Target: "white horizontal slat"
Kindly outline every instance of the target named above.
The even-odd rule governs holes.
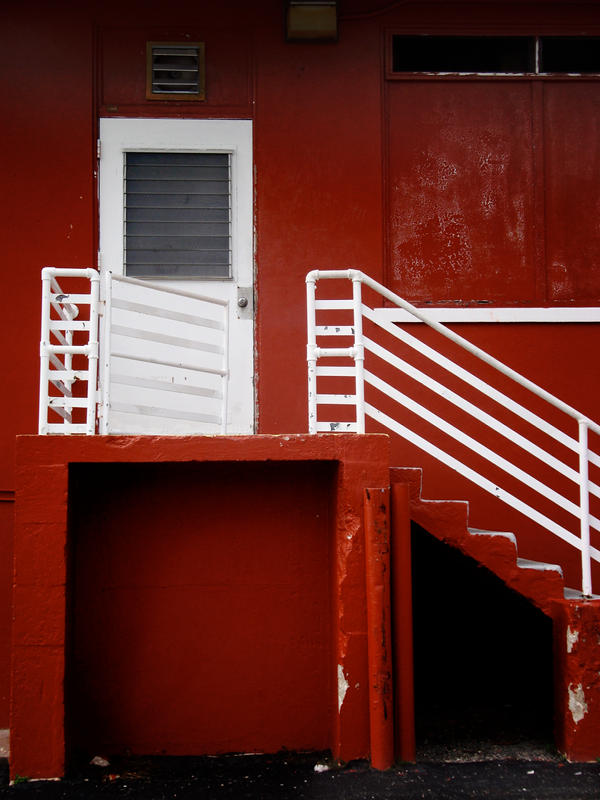
[[[87,433],[87,424],[75,424],[53,423],[49,423],[46,427],[47,433],[52,434],[52,433],[61,434],[70,433],[79,434],[83,434]]]
[[[354,336],[355,331],[352,326],[342,326],[329,325],[325,326],[316,326],[315,330],[316,336]]]
[[[453,469],[474,483],[553,533],[577,549],[581,551],[581,542],[579,538],[569,531],[535,509],[517,498],[513,495],[501,489],[494,483],[418,435],[398,422],[369,404],[365,404],[365,411],[370,417],[407,440],[422,450]],[[600,551],[595,548],[590,548],[591,557],[600,562]]]
[[[350,405],[354,405],[356,402],[356,395],[325,394],[317,394],[316,399],[318,404]]]
[[[89,345],[78,345],[80,346],[72,345],[60,345],[46,344],[44,346],[48,353],[61,354],[76,354],[89,355],[93,348]]]
[[[333,377],[355,377],[356,371],[354,366],[316,366],[316,376]]]
[[[70,305],[78,303],[83,304],[90,304],[92,295],[83,293],[73,293],[69,294],[65,293],[50,293],[50,302],[53,304]]]
[[[468,323],[567,323],[600,322],[600,308],[596,307],[533,307],[529,308],[519,307],[463,307],[441,308],[425,307],[421,306],[420,310],[426,312],[428,316],[437,322],[449,324]],[[420,323],[421,321],[408,311],[398,308],[377,308],[376,312],[381,319],[388,322],[403,323],[411,322]]]
[[[117,358],[131,360],[142,363],[145,363],[172,368],[186,370],[203,373],[224,376],[228,373],[224,369],[204,367],[183,362],[176,362],[127,354],[115,351],[111,353],[112,358]]]
[[[335,432],[356,432],[357,427],[356,422],[317,422],[317,432],[326,432],[330,433]]]
[[[329,300],[319,300],[315,301],[315,310],[353,310],[353,299],[347,299],[339,300],[331,299]]]
[[[207,423],[218,425],[222,424],[220,416],[180,410],[148,406],[135,404],[119,403],[111,402],[111,411],[123,413],[192,421]]]
[[[192,349],[217,354],[223,354],[224,350],[221,346],[178,337],[171,336],[155,332],[118,325],[113,325],[111,330],[113,335],[117,335],[121,336],[149,341],[183,348]]]
[[[480,456],[518,480],[566,511],[579,518],[580,512],[580,507],[512,463],[465,433],[398,390],[365,369],[365,380],[384,394],[403,406]],[[600,531],[600,520],[590,515],[590,521],[594,528]]]
[[[329,357],[353,357],[354,353],[353,347],[341,348],[325,348],[317,347],[315,352],[316,358]]]
[[[370,308],[363,305],[363,312],[364,316],[377,324],[393,336],[419,352],[471,386],[491,398],[573,451],[578,452],[579,442],[512,399],[447,358],[402,329],[392,324],[378,321]],[[590,457],[593,463],[600,466],[600,458]]]
[[[112,282],[129,284],[151,290],[168,294],[181,296],[199,300],[224,307],[228,306],[229,301],[220,298],[208,296],[176,289],[171,287],[159,286],[148,281],[144,281],[137,279],[119,275],[112,275]]]
[[[111,376],[111,383],[132,386],[181,393],[217,399],[222,399],[222,393],[217,390],[201,387],[152,379],[145,378],[132,375],[122,375],[113,373]]]
[[[87,397],[49,397],[48,402],[48,406],[51,408],[64,408],[68,407],[79,408],[87,408],[88,401]]]
[[[367,337],[363,337],[366,349],[389,363],[423,385],[483,423],[577,484],[579,484],[579,472],[572,468],[512,429],[429,376],[387,350]],[[600,486],[590,482],[589,487],[592,494],[600,497]]]
[[[56,380],[65,382],[70,381],[87,381],[89,378],[89,372],[86,370],[66,370],[62,367],[61,369],[51,370],[48,372],[49,380]]]
[[[173,320],[211,329],[224,330],[224,324],[219,321],[201,317],[161,307],[144,304],[112,297],[112,307],[130,311],[151,316]]]
[[[88,331],[90,326],[89,321],[73,320],[66,321],[62,320],[49,320],[49,329],[54,332],[59,331]]]

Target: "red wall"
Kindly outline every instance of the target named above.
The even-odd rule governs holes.
[[[71,521],[73,586],[71,659],[67,682],[71,747],[88,753],[189,754],[245,751],[274,752],[283,749],[321,750],[331,746],[333,686],[330,552],[334,535],[330,510],[334,472],[332,465],[307,462],[300,464],[193,464],[78,466],[71,469],[70,496],[74,498]],[[103,485],[110,491],[98,493],[97,486]]]
[[[375,10],[387,4],[366,0],[340,0],[340,35],[337,44],[285,43],[281,1],[264,0],[258,5],[229,0],[209,9],[187,0],[168,10],[156,0],[83,4],[66,0],[13,5],[3,28],[3,165],[5,212],[1,217],[5,290],[0,313],[5,338],[15,347],[4,360],[5,390],[0,398],[1,492],[14,490],[14,433],[36,431],[40,268],[47,264],[81,266],[95,263],[96,246],[95,129],[99,115],[243,117],[254,119],[257,322],[257,395],[260,432],[306,431],[304,275],[309,268],[357,267],[423,300],[486,299],[517,303],[589,303],[598,301],[596,176],[600,85],[596,81],[459,83],[422,84],[385,80],[386,49],[390,32],[600,33],[594,4],[546,2],[493,4],[402,3],[382,14]],[[488,341],[496,355],[519,368],[534,368],[536,380],[595,416],[600,380],[588,357],[598,347],[596,327],[499,328],[475,330],[475,339]],[[145,41],[188,38],[207,42],[207,101],[201,104],[144,101]],[[470,159],[479,131],[496,130],[492,162],[476,174],[464,168],[453,191],[443,189],[444,161]],[[469,491],[426,459],[431,491],[449,496]],[[450,99],[460,112],[454,123],[455,140],[451,150],[439,120],[450,115]],[[436,228],[442,211],[459,201],[466,204],[460,225],[447,214],[443,235]],[[495,205],[491,215],[477,201],[475,188]],[[398,456],[422,464],[422,456],[397,447]],[[0,609],[8,609],[9,586],[0,586]],[[476,522],[484,525],[485,499],[477,500]],[[5,544],[11,540],[8,519],[0,532]],[[525,537],[525,548],[536,549],[534,534]],[[0,725],[7,714],[0,695]],[[466,130],[476,114],[479,128]],[[502,159],[511,167],[499,177]],[[412,268],[419,259],[427,261],[422,270]]]

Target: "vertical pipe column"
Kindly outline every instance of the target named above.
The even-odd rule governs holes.
[[[77,315],[69,304],[62,306],[62,314],[59,310],[59,316],[66,322],[72,321]],[[73,367],[73,356],[71,352],[65,352],[63,359],[65,372],[70,373]],[[65,387],[63,392],[64,398],[72,397],[72,388],[74,381],[66,379],[63,382]],[[73,330],[65,330],[65,337],[66,343],[69,347],[73,345]],[[64,409],[67,416],[67,422],[72,423],[73,406],[69,405],[65,405]],[[57,282],[54,280],[51,284],[51,289],[60,294],[62,293]]]
[[[222,389],[221,412],[221,432],[224,436],[227,432],[228,404],[229,372],[229,322],[230,312],[229,301],[223,307],[223,346],[224,350],[223,354],[222,365],[223,373],[221,383]]]
[[[308,425],[309,433],[313,434],[317,433],[317,392],[316,369],[317,354],[316,337],[316,315],[315,306],[317,273],[314,271],[308,274],[306,278],[307,308],[307,354],[308,376]]]
[[[364,375],[364,345],[362,327],[362,312],[361,275],[355,271],[349,271],[353,287],[354,341],[355,382],[356,410],[356,432],[362,434],[365,432]]]
[[[98,339],[99,307],[99,289],[100,275],[94,270],[90,269],[88,274],[90,281],[90,301],[88,355],[88,387],[86,429],[86,435],[94,435],[96,431],[96,410],[98,363],[99,352]]]
[[[589,497],[588,458],[588,426],[586,421],[579,419],[579,466],[580,500],[580,528],[582,575],[582,594],[588,597],[592,595],[590,540]]]
[[[47,434],[48,416],[48,388],[49,354],[48,350],[49,338],[50,303],[50,289],[51,279],[50,268],[44,268],[42,271],[42,304],[40,350],[40,370],[39,405],[38,434],[43,435]]]
[[[100,401],[101,409],[99,424],[99,433],[106,436],[109,431],[109,426],[111,375],[111,339],[112,317],[112,271],[106,271],[103,277],[104,305],[101,327],[100,340],[100,364],[99,362],[101,395]]]
[[[397,483],[391,486],[391,524],[390,528],[392,629],[393,645],[393,671],[395,702],[396,758],[405,762],[415,761],[416,755],[414,700],[413,630],[412,589],[411,536],[409,484]]]
[[[365,489],[364,496],[366,569],[368,661],[371,763],[375,769],[388,769],[394,761],[394,730],[391,634],[389,521],[389,489]]]

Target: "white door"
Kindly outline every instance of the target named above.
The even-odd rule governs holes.
[[[100,123],[100,271],[148,281],[166,288],[229,300],[229,364],[227,433],[252,433],[254,429],[253,334],[252,122],[245,120],[101,119]],[[110,432],[167,434],[220,433],[219,427],[203,420],[201,390],[192,387],[187,394],[176,398],[181,414],[149,413],[156,405],[151,389],[143,388],[157,381],[182,385],[181,374],[154,364],[154,373],[130,382],[124,379],[111,386]],[[174,295],[168,302],[183,317],[190,314],[192,300]],[[148,303],[142,290],[131,285],[114,283],[126,287],[131,305]],[[146,347],[150,360],[161,361],[161,344],[151,341],[144,343],[142,336],[137,345]],[[135,372],[135,363],[117,360],[110,366],[115,375]],[[173,323],[162,319],[163,339],[174,339]],[[128,409],[134,400],[144,412],[136,415]]]

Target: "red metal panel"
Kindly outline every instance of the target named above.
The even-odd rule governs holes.
[[[549,300],[560,303],[597,304],[600,300],[600,83],[592,81],[568,81],[547,84],[545,88],[544,121],[547,234],[547,263]]]
[[[434,303],[479,301],[521,303],[535,300],[534,224],[531,103],[531,89],[527,83],[488,81],[445,81],[395,82],[389,86],[389,286],[395,291],[411,300]]]

